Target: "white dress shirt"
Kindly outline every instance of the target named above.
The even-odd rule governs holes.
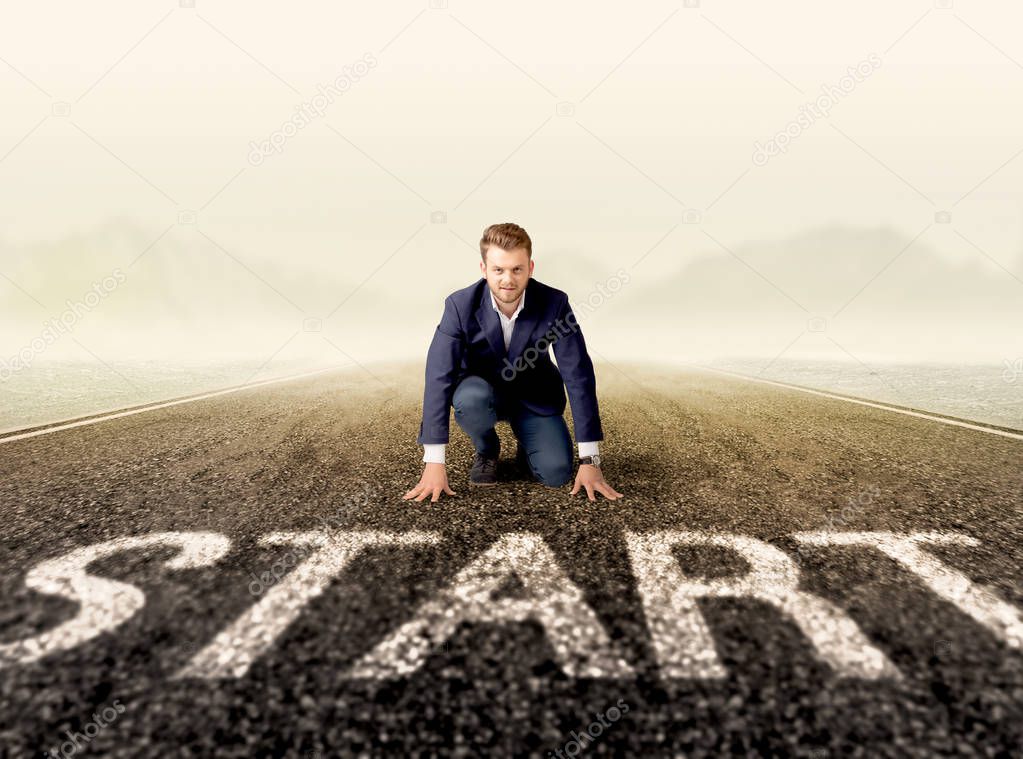
[[[519,303],[511,317],[506,316],[498,306],[492,292],[488,289],[492,305],[500,319],[505,348],[508,349],[516,320],[524,305],[525,290],[519,300]],[[446,444],[424,444],[424,454],[423,461],[427,463],[445,463]],[[578,442],[578,451],[580,457],[599,454],[598,441]]]

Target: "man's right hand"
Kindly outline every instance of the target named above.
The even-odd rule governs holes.
[[[455,491],[450,489],[446,472],[446,465],[439,463],[426,463],[420,482],[403,496],[403,501],[414,497],[416,501],[423,501],[428,495],[432,495],[431,502],[438,501],[442,491],[450,495],[456,495]]]

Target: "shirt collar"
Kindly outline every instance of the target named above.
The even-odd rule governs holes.
[[[520,297],[519,304],[511,317],[507,317],[509,321],[516,318],[524,305],[526,287]],[[504,316],[498,306],[492,291],[488,288],[493,309],[498,312],[499,316]]]

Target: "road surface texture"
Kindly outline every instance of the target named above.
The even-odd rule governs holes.
[[[350,755],[579,756],[1023,756],[1023,439],[704,371],[597,364],[606,479],[625,496],[614,503],[528,481],[514,466],[515,442],[507,423],[500,423],[502,483],[469,489],[470,441],[452,420],[447,470],[456,495],[419,503],[401,499],[421,475],[422,364],[342,369],[0,443],[0,755],[345,757]]]

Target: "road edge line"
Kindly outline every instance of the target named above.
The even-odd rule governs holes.
[[[152,403],[120,411],[116,411],[90,417],[51,423],[47,426],[41,428],[37,425],[24,428],[24,432],[9,429],[7,436],[0,436],[0,445],[10,442],[36,437],[50,433],[94,424],[104,421],[125,417],[163,408],[202,400],[271,384],[295,380],[333,370],[355,366],[352,364],[344,364],[292,375],[229,387],[199,395]]]

